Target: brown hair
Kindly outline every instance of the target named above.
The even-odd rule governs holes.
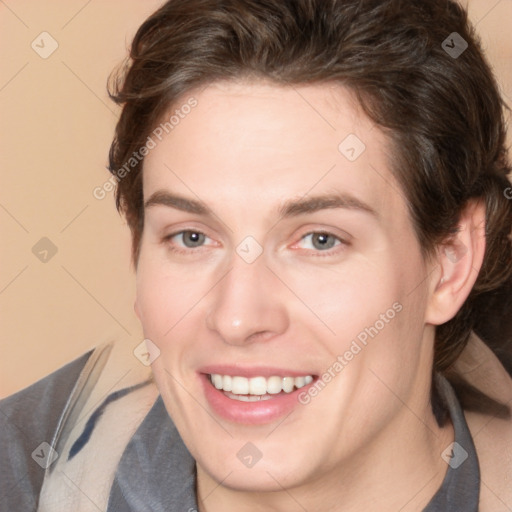
[[[110,82],[110,96],[123,107],[109,155],[109,170],[117,177],[116,206],[126,217],[132,236],[133,261],[136,266],[144,221],[142,179],[143,159],[121,178],[117,172],[141,146],[165,113],[184,94],[217,80],[264,79],[280,85],[331,82],[342,84],[355,93],[364,111],[388,136],[394,147],[392,170],[405,194],[420,245],[426,257],[454,233],[462,210],[471,198],[485,201],[487,214],[485,259],[474,288],[464,305],[454,318],[436,329],[434,371],[446,371],[465,347],[471,330],[486,334],[486,326],[496,320],[488,306],[497,302],[494,298],[510,283],[512,274],[512,250],[509,236],[512,223],[512,203],[505,196],[510,168],[506,160],[503,106],[497,85],[464,10],[452,0],[431,0],[424,2],[395,0],[170,0],[144,22],[134,38],[129,59]],[[463,49],[464,41],[468,46],[460,55],[450,52],[450,48]]]

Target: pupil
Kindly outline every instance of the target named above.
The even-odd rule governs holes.
[[[317,248],[326,249],[324,248],[329,248],[333,247],[334,243],[334,239],[331,237],[329,241],[329,239],[330,235],[321,233],[314,234],[313,239],[313,244],[316,245],[318,244]]]
[[[187,232],[185,237],[184,238],[184,244],[190,247],[194,247],[201,244],[203,241],[204,235],[200,233],[196,232]]]

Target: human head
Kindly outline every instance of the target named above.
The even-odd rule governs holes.
[[[276,490],[264,470],[275,472],[278,481],[293,486],[323,476],[355,459],[395,428],[404,435],[404,421],[413,429],[415,420],[385,387],[385,383],[412,408],[423,407],[431,369],[446,370],[465,345],[471,327],[477,328],[485,295],[509,279],[511,209],[502,192],[507,187],[502,106],[496,86],[460,7],[443,0],[405,7],[401,1],[382,2],[291,2],[287,3],[190,1],[167,3],[141,27],[134,40],[130,62],[115,97],[124,106],[111,152],[110,169],[115,172],[153,136],[157,146],[119,180],[117,199],[133,234],[133,257],[137,270],[137,310],[146,334],[162,352],[152,369],[167,410],[201,469],[220,481],[232,468],[235,472],[226,485],[239,489]],[[342,140],[349,133],[358,134],[368,147],[356,161],[347,163],[338,150],[339,177],[328,176],[319,186],[325,193],[330,187],[361,193],[387,222],[356,230],[348,264],[329,267],[274,248],[291,237],[289,225],[279,219],[268,238],[261,229],[277,200],[308,193],[309,185],[338,144],[336,128]],[[269,365],[319,375],[331,364],[334,352],[345,353],[357,331],[376,323],[388,311],[396,316],[376,337],[305,409],[295,409],[268,435],[257,427],[220,421],[206,401],[208,364],[232,366],[221,373],[237,375],[233,365]],[[186,219],[218,243],[190,258],[166,252],[170,226],[180,216],[142,207],[160,188],[204,201],[225,226],[190,212]],[[465,262],[470,284],[443,322],[423,323],[440,273],[436,262],[448,260]],[[251,231],[264,248],[262,256],[247,266],[234,251],[236,242]],[[485,232],[486,254],[479,252],[473,273],[459,241],[459,231],[476,231],[481,249]],[[249,440],[264,454],[256,470],[248,474],[235,458],[236,451]],[[469,46],[457,59],[442,44],[455,31]],[[468,211],[487,211],[479,227],[468,221]],[[304,448],[292,453],[290,439]],[[333,325],[336,336],[321,329]],[[380,194],[370,179],[379,179]],[[231,188],[237,200],[228,201]],[[169,133],[161,134],[167,121]]]
[[[282,86],[328,82],[343,84],[354,92],[365,112],[394,143],[393,171],[408,202],[418,239],[426,257],[452,233],[462,209],[471,198],[481,198],[487,206],[487,250],[480,276],[469,299],[454,319],[437,328],[435,366],[439,371],[448,368],[465,345],[470,330],[485,322],[486,295],[507,280],[512,268],[509,239],[511,208],[503,193],[508,186],[501,101],[494,80],[463,10],[454,2],[442,0],[405,5],[400,1],[329,1],[302,0],[295,2],[234,1],[221,4],[201,0],[184,2],[168,1],[141,26],[133,42],[130,61],[112,93],[114,98],[123,108],[110,154],[109,168],[114,175],[145,142],[176,100],[187,92],[217,81],[247,77],[264,78]],[[144,221],[142,202],[142,159],[118,182],[116,202],[126,216],[133,238],[133,262],[137,262]],[[441,45],[454,31],[470,44],[458,58],[453,58]]]

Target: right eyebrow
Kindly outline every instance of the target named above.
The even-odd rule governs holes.
[[[201,215],[213,215],[213,212],[203,203],[199,201],[165,191],[161,190],[154,193],[145,201],[144,206],[146,209],[157,205],[161,205],[174,208],[186,212]]]

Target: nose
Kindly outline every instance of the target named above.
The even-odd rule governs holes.
[[[232,345],[240,345],[267,340],[286,331],[289,324],[285,298],[282,284],[267,266],[262,255],[253,263],[248,263],[234,253],[230,271],[224,276],[209,296],[211,304],[206,317],[206,324],[208,328],[216,332],[225,343]]]

